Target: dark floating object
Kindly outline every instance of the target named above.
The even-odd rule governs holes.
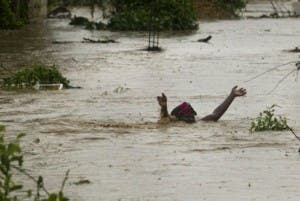
[[[80,86],[72,86],[70,85],[64,88],[69,89],[82,89],[82,87]]]
[[[155,47],[149,47],[145,49],[147,51],[160,52],[163,50],[162,48],[154,46]]]
[[[80,180],[76,182],[73,183],[76,185],[90,184],[91,182],[91,181],[87,179],[82,179],[84,180]]]
[[[196,42],[202,42],[206,43],[210,41],[212,37],[210,34],[208,37],[201,39],[200,39]]]
[[[78,16],[80,17],[75,16],[70,20],[72,21],[68,24],[75,26],[83,26],[85,29],[90,30],[106,30],[107,26],[107,25],[100,21],[99,22],[89,21],[89,19],[84,17]]]
[[[300,53],[300,48],[298,47],[293,48],[295,49],[287,50],[287,52],[294,53]]]
[[[71,13],[70,10],[69,10],[65,7],[59,7],[49,12],[47,15],[48,18],[69,18],[71,17]]]
[[[86,25],[89,21],[87,18],[79,16],[80,17],[75,16],[70,20],[72,21],[68,24],[76,26],[82,26]]]
[[[154,52],[155,53],[156,52],[157,53],[162,52],[165,50],[163,48],[159,47],[145,47],[147,48],[138,49],[141,51]]]
[[[74,43],[74,41],[52,41],[52,44],[67,44]]]
[[[84,36],[82,43],[118,43],[118,42],[112,39],[102,40],[96,40],[88,38],[85,38]]]

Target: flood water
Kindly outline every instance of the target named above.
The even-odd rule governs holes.
[[[36,62],[58,65],[65,76],[69,78],[73,84],[84,88],[75,90],[15,92],[0,91],[0,123],[6,125],[8,139],[19,132],[28,133],[22,142],[26,157],[24,167],[34,175],[44,175],[45,183],[50,190],[58,190],[65,172],[70,169],[70,176],[66,186],[66,193],[74,200],[94,201],[99,200],[128,200],[132,201],[147,200],[206,200],[210,201],[227,200],[233,201],[248,200],[297,201],[300,196],[300,157],[298,150],[300,143],[288,132],[249,133],[251,120],[269,105],[276,104],[282,106],[275,111],[288,118],[288,123],[300,135],[300,97],[299,84],[295,73],[282,82],[273,92],[269,93],[280,79],[295,67],[293,64],[282,67],[250,82],[245,81],[277,65],[299,60],[299,54],[289,53],[284,51],[300,45],[300,19],[272,19],[254,20],[230,20],[206,22],[200,22],[200,28],[197,32],[185,33],[163,33],[160,41],[164,51],[160,53],[152,53],[141,51],[147,44],[147,34],[128,32],[124,33],[101,31],[89,31],[69,26],[67,20],[48,20],[28,26],[19,31],[9,32],[0,32],[0,61],[9,68]],[[167,125],[158,125],[159,107],[155,97],[164,91],[168,97],[170,110],[182,101],[190,102],[200,117],[210,113],[228,94],[234,85],[239,85],[248,89],[248,96],[241,98],[237,98],[222,119],[216,123],[207,123],[199,122],[195,124],[175,123]],[[108,37],[116,40],[120,43],[108,44],[95,44],[81,43],[83,37],[102,39]],[[207,44],[194,41],[212,34],[212,41]],[[74,185],[82,179],[90,180],[90,184]],[[52,44],[53,41],[69,41],[65,44]],[[23,179],[29,186],[30,181]]]

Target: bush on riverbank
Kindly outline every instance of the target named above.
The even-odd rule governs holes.
[[[106,24],[105,24],[101,22],[88,21],[90,20],[84,17],[80,17],[74,16],[71,20],[70,25],[78,26],[82,26],[86,29],[91,30],[102,30],[106,29]]]
[[[248,0],[217,0],[217,3],[221,8],[235,16],[237,16],[240,11],[244,8],[246,7],[247,1]]]
[[[116,12],[113,13],[107,25],[101,23],[91,22],[81,17],[77,17],[73,18],[70,24],[73,25],[83,25],[87,29],[107,29],[115,31],[145,31],[149,29],[149,24],[150,20],[155,21],[155,28],[159,30],[192,30],[198,28],[197,19],[193,7],[192,0],[162,0],[155,2],[150,2],[147,0],[113,0],[110,2],[113,8],[114,7]]]
[[[245,8],[247,3],[247,0],[194,0],[194,6],[198,17],[202,19],[219,19],[234,18],[238,17],[243,8]]]
[[[242,9],[246,7],[247,0],[211,0],[205,1],[183,0],[161,0],[157,1],[141,0],[116,0],[106,1],[104,0],[100,1],[94,0],[96,1],[89,1],[90,5],[99,4],[105,5],[108,2],[114,9],[107,26],[103,26],[99,29],[107,29],[115,31],[144,31],[149,29],[149,22],[153,20],[157,30],[193,30],[198,28],[197,19],[195,8],[199,17],[208,18],[228,18],[237,17]],[[96,29],[97,22],[86,22],[85,28],[89,29]],[[72,5],[83,5],[87,1],[73,0],[75,1],[69,1],[69,5],[72,2]]]
[[[0,29],[13,29],[20,28],[23,24],[24,26],[24,21],[20,20],[17,20],[17,19],[11,8],[10,4],[9,4],[8,0],[0,0]]]
[[[110,1],[108,0],[48,0],[48,6],[54,6],[58,5],[71,6],[88,6],[92,4],[96,5],[100,5],[100,6],[106,1]]]
[[[162,0],[155,2],[150,3],[146,0],[113,0],[112,3],[116,10],[116,12],[111,18],[108,24],[108,28],[112,30],[134,30],[132,31],[148,30],[149,22],[151,19],[151,9],[154,20],[157,22],[157,28],[160,30],[189,30],[198,28],[196,16],[193,7],[192,0],[186,0],[185,1],[179,0]]]
[[[31,66],[33,67],[23,69],[8,77],[4,78],[3,79],[2,87],[7,88],[25,88],[32,87],[39,83],[40,84],[62,84],[66,88],[70,88],[69,81],[60,73],[55,65],[51,66],[37,65]]]

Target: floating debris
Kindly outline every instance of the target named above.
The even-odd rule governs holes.
[[[65,44],[76,43],[74,41],[52,41],[52,44]]]
[[[118,43],[118,42],[112,39],[100,40],[96,40],[88,38],[85,38],[84,36],[82,43]]]
[[[295,53],[300,53],[300,48],[299,47],[295,47],[295,48],[290,50],[286,50],[286,52]]]
[[[63,88],[63,84],[39,84],[39,81],[37,84],[33,86],[34,89],[39,90],[62,90]]]
[[[84,179],[80,180],[76,182],[73,183],[76,185],[90,184],[91,182],[91,181],[87,179]]]
[[[201,39],[197,40],[197,42],[201,42],[206,43],[210,41],[212,37],[210,34],[208,37]]]
[[[125,88],[125,87],[120,86],[116,88],[112,91],[115,93],[119,93],[117,94],[124,93],[130,90],[129,88]]]

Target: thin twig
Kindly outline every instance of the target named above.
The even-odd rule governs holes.
[[[70,170],[66,170],[68,171],[66,173],[63,181],[62,184],[60,191],[61,192],[63,192],[64,187],[69,175]]]
[[[40,176],[39,175],[38,182],[36,182],[37,187],[36,192],[35,201],[40,201],[40,189],[43,185],[43,178]]]
[[[11,165],[11,167],[22,173],[32,180],[36,183],[38,183],[38,180],[31,175],[24,169],[21,168],[14,165]],[[46,194],[49,195],[50,195],[50,194],[44,186],[43,184],[41,187]]]
[[[298,137],[295,133],[293,129],[288,126],[289,127],[287,127],[296,138],[296,139],[300,141],[300,137]]]
[[[279,80],[275,86],[268,94],[270,94],[284,81],[288,76],[294,72],[296,71],[294,70],[291,71],[287,74],[281,79]]]
[[[300,61],[294,61],[290,62],[283,64],[278,65],[270,69],[269,69],[266,71],[257,75],[254,77],[244,82],[249,82],[267,73],[274,70],[278,69],[280,67],[288,65],[293,63],[297,63]]]

